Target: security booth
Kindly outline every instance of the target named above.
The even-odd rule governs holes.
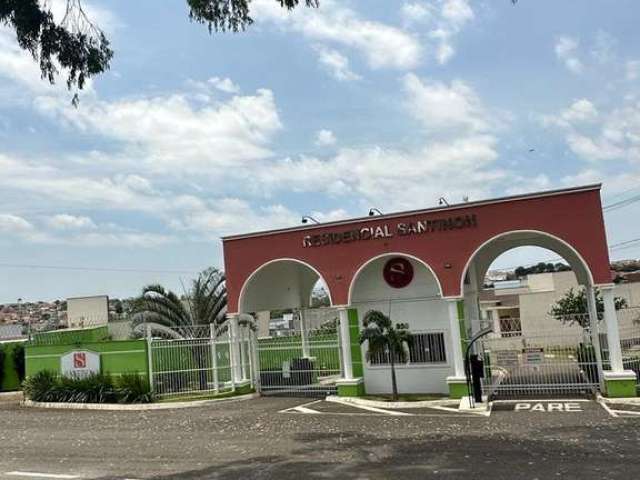
[[[467,339],[484,326],[479,307],[479,297],[488,268],[498,256],[511,249],[524,246],[537,246],[553,251],[568,263],[588,297],[588,323],[578,331],[548,332],[544,341],[534,337],[508,338],[508,344],[492,336],[474,352],[483,357],[487,371],[483,388],[497,390],[510,388],[523,393],[573,393],[576,389],[597,388],[613,396],[635,396],[637,379],[634,371],[624,369],[609,266],[609,258],[600,198],[600,185],[591,185],[411,211],[224,237],[223,244],[228,296],[228,314],[232,327],[242,315],[260,316],[261,312],[290,309],[297,312],[299,334],[285,344],[268,337],[257,340],[262,382],[278,377],[273,391],[337,393],[343,395],[390,392],[389,360],[385,355],[367,356],[367,345],[358,342],[364,315],[371,310],[380,310],[395,323],[406,323],[411,333],[407,362],[397,367],[398,388],[403,393],[443,393],[455,398],[468,394],[463,357]],[[307,317],[318,314],[308,307],[317,284],[323,284],[331,303],[321,316],[324,322],[310,326]],[[593,374],[585,374],[584,359],[577,350],[587,341],[592,352]],[[604,312],[599,321],[595,297],[596,287],[603,294]],[[566,333],[563,350],[553,342]],[[263,385],[263,393],[268,393],[270,385]],[[298,381],[290,380],[297,371]]]

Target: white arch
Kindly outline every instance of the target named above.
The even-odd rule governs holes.
[[[246,290],[251,280],[263,269],[274,263],[281,262],[293,262],[304,266],[313,271],[324,284],[326,288],[329,297],[330,305],[333,306],[333,300],[329,285],[319,271],[314,267],[308,263],[298,259],[286,257],[274,259],[261,265],[250,274],[244,282],[239,294],[237,307],[238,313],[247,313],[242,311],[243,301]]]
[[[512,230],[498,234],[482,243],[469,257],[462,272],[460,280],[460,298],[464,293],[464,281],[472,261],[476,258],[477,254],[494,241],[507,236],[515,234],[537,234],[557,242],[568,249],[573,254],[576,256],[587,275],[590,286],[594,284],[592,272],[587,263],[577,250],[570,244],[561,238],[544,231],[534,230]],[[519,246],[512,247],[499,254],[499,255],[509,250],[528,245],[517,245]],[[562,256],[563,255],[547,247],[540,247],[549,249]],[[533,246],[540,246],[538,245],[530,245]]]
[[[351,280],[348,293],[348,304],[351,305],[352,296],[355,283],[358,277],[363,270],[366,267],[373,262],[381,258],[392,256],[397,256],[409,258],[423,265],[432,275],[435,278],[440,296],[442,296],[442,289],[439,278],[429,264],[417,257],[408,253],[398,252],[390,252],[381,254],[371,258],[364,262],[356,271]]]

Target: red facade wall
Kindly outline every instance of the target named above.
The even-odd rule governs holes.
[[[348,291],[354,275],[361,266],[373,257],[392,252],[405,253],[419,258],[430,266],[439,280],[444,298],[461,296],[461,283],[468,260],[483,243],[500,234],[517,230],[538,230],[560,238],[572,246],[587,263],[596,285],[610,283],[609,258],[598,185],[588,188],[539,194],[492,201],[464,204],[445,208],[365,218],[349,222],[337,222],[246,236],[229,237],[223,240],[225,266],[230,312],[237,312],[241,287],[252,273],[267,262],[282,258],[298,259],[311,265],[324,277],[335,305],[347,305]],[[343,232],[368,227],[382,227],[387,224],[394,230],[398,223],[430,222],[437,230],[405,236],[396,234],[392,237],[318,246],[304,247],[306,236]],[[458,228],[439,230],[435,220],[462,217],[458,222]]]

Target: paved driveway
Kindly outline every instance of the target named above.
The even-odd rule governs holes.
[[[339,478],[364,480],[397,478],[408,479],[440,478],[449,479],[522,479],[577,478],[581,479],[628,478],[640,470],[640,418],[614,418],[594,402],[583,402],[580,411],[549,409],[548,405],[534,409],[505,403],[490,416],[424,415],[402,416],[371,412],[363,416],[352,410],[332,412],[323,402],[315,406],[325,414],[291,412],[292,407],[308,404],[308,399],[262,398],[257,400],[222,404],[211,407],[167,411],[131,412],[56,411],[24,409],[14,406],[0,406],[0,478],[199,479],[306,479]],[[31,474],[47,474],[41,477],[20,477]]]

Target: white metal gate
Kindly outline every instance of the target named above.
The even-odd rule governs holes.
[[[149,344],[149,359],[153,392],[160,397],[177,396],[183,395],[188,396],[204,394],[213,394],[234,391],[239,388],[254,387],[255,371],[255,354],[252,341],[253,332],[245,328],[239,328],[237,336],[233,336],[230,329],[217,337],[213,332],[213,328],[206,326],[189,328],[189,332],[180,332],[186,338],[151,338]]]
[[[260,369],[260,387],[262,395],[303,396],[320,397],[337,393],[336,382],[341,376],[340,342],[337,328],[326,328],[312,329],[299,333],[258,339],[257,346]]]
[[[491,333],[479,341],[478,351],[485,363],[485,377],[483,383],[483,393],[492,398],[546,397],[555,396],[584,396],[593,395],[600,387],[600,374],[598,366],[596,348],[593,344],[589,330],[578,326],[566,327],[555,328],[547,333],[537,332],[526,333],[515,329],[504,329],[498,333]],[[603,355],[606,369],[606,350]]]

